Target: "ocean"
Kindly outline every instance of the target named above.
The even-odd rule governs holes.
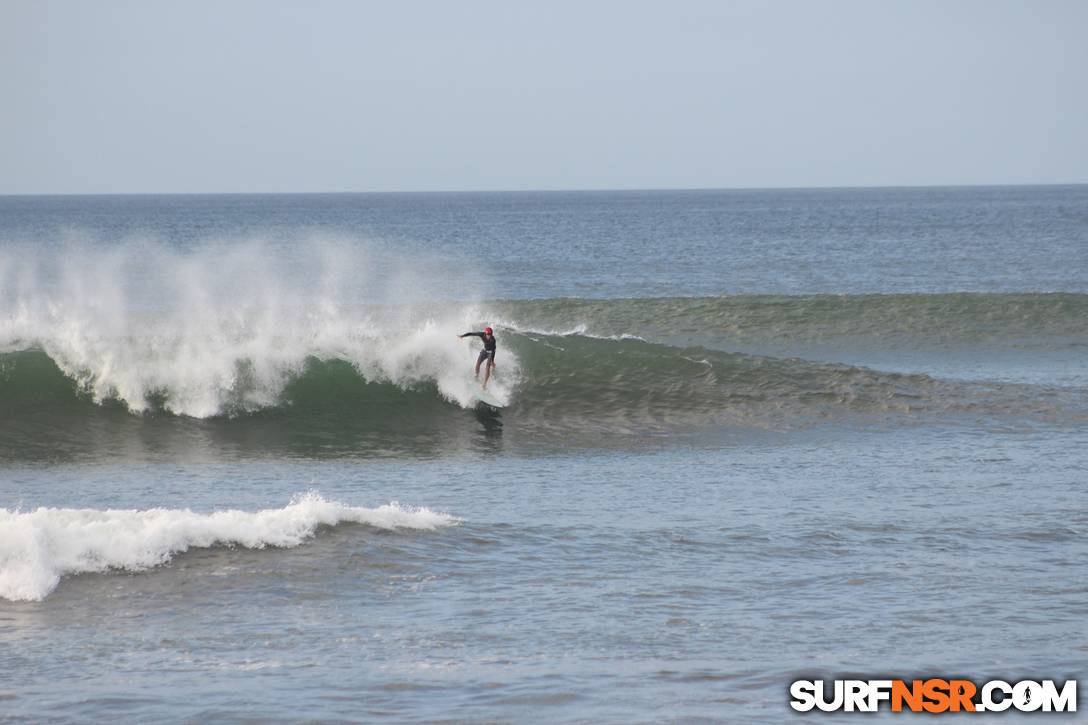
[[[974,681],[1084,678],[1088,643],[1088,186],[805,190],[0,197],[0,721],[376,722],[780,722],[793,718],[788,687],[794,679],[965,677]],[[491,325],[499,343],[491,392],[505,407],[477,405],[472,369],[480,341],[456,336]],[[843,712],[820,721],[857,721]]]

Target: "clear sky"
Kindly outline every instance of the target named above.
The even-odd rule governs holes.
[[[0,0],[0,193],[231,192],[845,186],[1088,182],[1088,3],[1084,0],[661,0],[657,2],[579,0],[317,1]]]

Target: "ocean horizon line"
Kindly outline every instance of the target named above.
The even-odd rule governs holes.
[[[842,191],[875,191],[961,189],[1044,188],[1064,188],[1088,186],[1088,181],[1076,182],[917,184],[791,186],[685,187],[606,187],[513,189],[427,189],[405,190],[336,190],[314,191],[121,191],[99,192],[36,192],[0,193],[0,198],[87,197],[177,196],[321,196],[442,195],[462,195],[505,194],[516,195],[541,194],[669,193],[738,192]]]

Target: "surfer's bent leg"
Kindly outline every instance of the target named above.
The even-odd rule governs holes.
[[[482,350],[478,356],[475,366],[474,373],[475,377],[479,378],[479,373],[480,367],[484,360],[488,360],[490,366],[490,355],[486,350]]]
[[[481,355],[481,359],[486,359],[487,363],[486,363],[484,380],[482,386],[485,390],[490,377],[494,364],[493,360],[494,360],[493,354],[483,351],[485,352]],[[479,360],[477,364],[477,370],[479,365]]]

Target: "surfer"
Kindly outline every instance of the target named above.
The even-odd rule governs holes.
[[[468,332],[457,336],[463,338],[470,336],[480,337],[483,341],[484,346],[477,359],[474,372],[477,379],[479,378],[480,365],[486,360],[487,364],[485,371],[485,376],[482,386],[485,390],[492,370],[495,366],[496,340],[491,327],[485,327],[482,332]]]

